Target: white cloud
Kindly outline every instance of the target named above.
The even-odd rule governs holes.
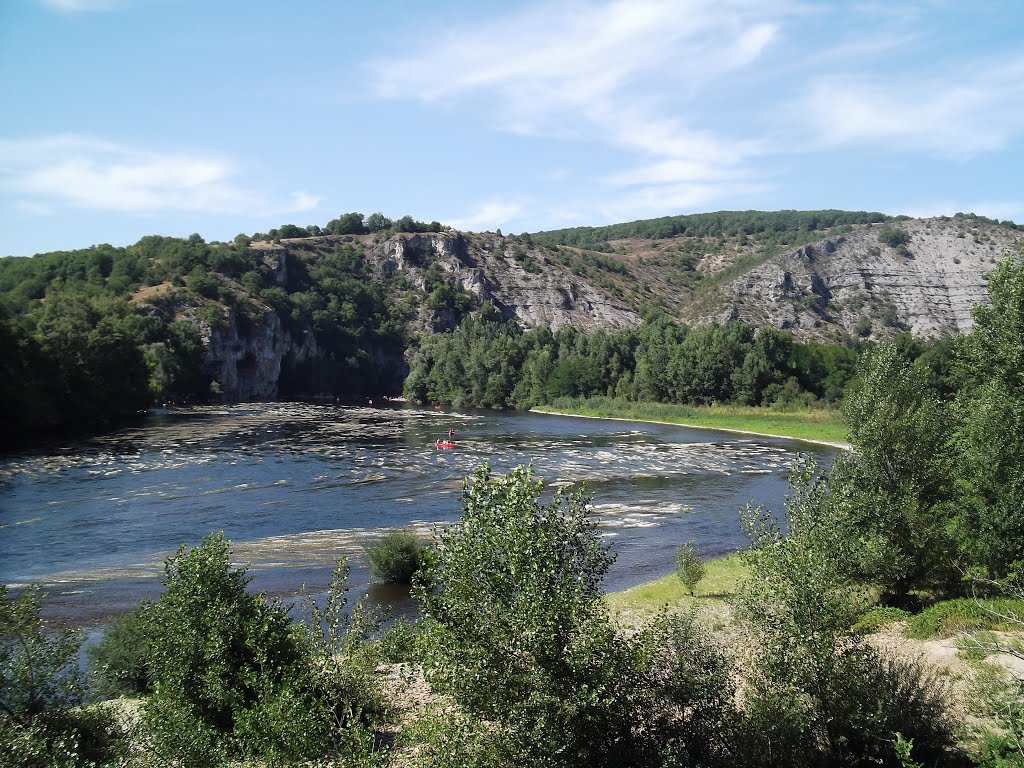
[[[813,133],[812,142],[823,148],[870,144],[901,151],[923,151],[944,156],[965,158],[1003,148],[1024,129],[1024,56],[964,68],[943,75],[867,77],[863,76],[839,76],[821,77],[812,82],[806,100],[793,111],[808,119]]]
[[[667,211],[698,210],[723,205],[742,197],[767,191],[769,186],[758,181],[716,183],[682,182],[640,187],[618,198],[606,201],[600,211],[603,221],[625,221],[662,215]]]
[[[452,25],[395,55],[368,64],[377,96],[447,107],[470,105],[502,131],[593,143],[627,158],[603,178],[605,202],[594,206],[615,216],[680,212],[769,189],[768,169],[781,174],[778,157],[795,158],[853,148],[962,159],[1002,149],[1024,132],[1024,55],[1012,49],[983,60],[965,47],[936,56],[935,46],[948,43],[925,3],[906,9],[896,4],[811,4],[782,0],[548,0],[483,21]]]
[[[291,213],[294,212],[302,212],[314,209],[319,205],[321,198],[301,191],[292,193],[291,197],[292,201],[292,205],[285,212]]]
[[[42,5],[52,10],[64,13],[91,12],[99,12],[113,10],[119,6],[118,0],[41,0]]]
[[[124,212],[192,211],[209,213],[265,215],[275,212],[294,212],[315,208],[320,199],[303,192],[294,192],[290,203],[273,203],[256,191],[239,185],[235,180],[238,172],[228,160],[214,156],[183,152],[161,152],[141,150],[107,141],[74,135],[59,135],[35,139],[0,139],[0,184],[24,199],[23,205],[53,207],[63,204],[79,208]]]
[[[447,219],[446,223],[455,229],[469,231],[492,231],[500,227],[520,214],[523,208],[521,204],[494,200],[481,203],[469,214],[463,217]]]
[[[515,133],[595,140],[627,151],[638,158],[641,166],[606,179],[614,186],[647,186],[651,199],[660,194],[665,203],[659,210],[670,210],[678,200],[706,200],[706,195],[680,191],[706,189],[708,184],[735,177],[737,165],[759,151],[759,142],[733,139],[690,127],[683,115],[692,96],[755,62],[777,37],[780,3],[749,0],[614,0],[610,2],[545,3],[480,24],[451,29],[448,40],[406,57],[391,57],[371,64],[380,97],[446,103],[465,98],[481,98],[490,103],[497,126]]]

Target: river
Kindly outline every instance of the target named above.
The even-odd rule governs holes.
[[[462,480],[486,461],[499,473],[529,462],[550,487],[586,482],[601,531],[617,557],[605,583],[606,590],[620,589],[672,572],[674,548],[691,539],[705,558],[736,550],[743,544],[737,510],[751,499],[778,510],[786,492],[786,472],[799,450],[830,464],[835,450],[802,442],[650,424],[521,413],[440,411],[397,404],[361,407],[276,403],[167,409],[150,412],[142,426],[99,437],[4,456],[0,461],[0,583],[16,586],[39,582],[46,588],[45,615],[87,627],[159,594],[163,562],[181,543],[193,544],[209,532],[222,531],[232,543],[235,560],[248,565],[256,587],[278,595],[294,595],[304,583],[313,592],[324,589],[337,556],[352,555],[354,587],[366,588],[363,546],[386,530],[407,525],[427,534],[432,526],[457,520]],[[455,429],[455,449],[438,450],[433,443],[449,428]]]

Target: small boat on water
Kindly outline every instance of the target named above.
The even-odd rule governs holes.
[[[435,441],[435,447],[439,449],[451,449],[455,447],[454,442],[439,439]]]

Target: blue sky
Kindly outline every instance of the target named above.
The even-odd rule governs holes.
[[[520,232],[725,209],[835,208],[930,216],[965,211],[1024,223],[1024,5],[1013,1],[791,2],[784,0],[643,0],[558,2],[183,0],[3,0],[0,14],[0,256],[103,244],[126,245],[149,233],[223,240],[287,223],[322,225],[347,210],[435,220],[463,229]]]

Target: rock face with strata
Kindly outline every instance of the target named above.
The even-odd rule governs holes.
[[[974,306],[988,302],[986,278],[1006,253],[1020,251],[1021,231],[965,217],[902,220],[852,229],[785,252],[708,291],[693,294],[674,286],[669,272],[653,273],[643,255],[624,248],[613,254],[595,254],[495,234],[450,232],[352,236],[322,236],[259,246],[271,281],[286,287],[294,259],[315,259],[339,245],[359,250],[372,280],[404,285],[394,297],[419,303],[415,333],[454,327],[457,318],[429,311],[424,305],[429,270],[439,270],[472,295],[524,329],[574,327],[586,333],[639,326],[643,309],[657,306],[686,323],[734,320],[791,331],[800,339],[830,339],[842,333],[884,339],[906,330],[922,338],[969,331]],[[279,396],[281,381],[319,366],[325,356],[312,331],[285,327],[272,308],[255,304],[243,316],[227,309],[226,322],[212,329],[193,311],[190,319],[200,327],[207,346],[206,368],[218,381],[227,400],[269,400]],[[395,388],[399,388],[406,364],[395,350],[366,350],[371,357],[394,371]],[[698,268],[708,276],[731,266],[728,260]],[[642,247],[671,249],[675,243],[669,239]],[[886,230],[904,233],[895,239]]]
[[[418,289],[426,286],[425,271],[432,263],[451,276],[464,290],[493,305],[503,318],[513,320],[525,329],[547,327],[555,331],[569,325],[587,333],[599,329],[610,330],[636,326],[642,319],[637,312],[545,256],[543,250],[526,248],[516,240],[498,235],[447,233],[396,235],[366,249],[373,269],[379,273],[402,272]]]
[[[838,331],[865,336],[886,337],[905,330],[920,338],[967,332],[972,328],[972,308],[988,302],[986,278],[1006,253],[1020,251],[1021,233],[986,223],[958,224],[955,218],[909,220],[870,227],[791,250],[720,286],[718,309],[695,319],[702,321],[736,319],[755,325],[790,330],[802,338],[828,337]],[[905,232],[909,239],[899,247],[889,246],[880,237],[884,228]]]

